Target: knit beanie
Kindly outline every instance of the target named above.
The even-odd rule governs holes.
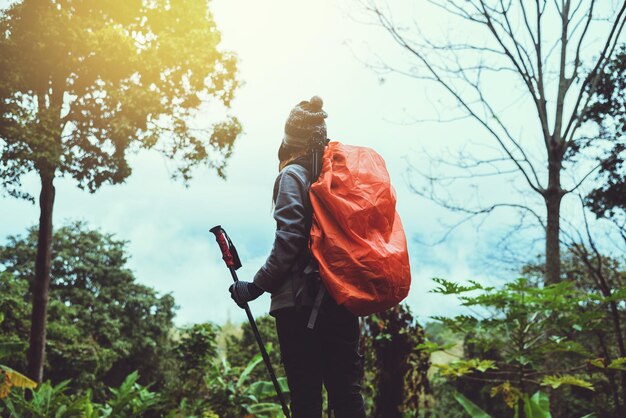
[[[288,152],[299,150],[309,147],[312,141],[325,141],[327,134],[325,120],[327,113],[322,110],[323,102],[319,96],[314,96],[308,101],[302,101],[295,106],[291,111],[285,124],[284,135],[279,152],[279,158]]]

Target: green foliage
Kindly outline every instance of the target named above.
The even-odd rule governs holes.
[[[251,328],[247,323],[241,325],[241,334],[237,333],[232,333],[226,336],[225,341],[225,351],[231,366],[240,372],[244,369],[251,359],[259,353],[258,345]],[[280,356],[279,343],[274,318],[269,315],[264,315],[256,318],[257,326],[268,351],[269,356],[277,375],[284,376],[285,374]],[[251,380],[258,381],[267,379],[267,371],[263,368],[254,368],[251,374]]]
[[[16,418],[47,418],[51,417],[66,418],[82,417],[87,418],[130,418],[154,415],[155,408],[160,401],[160,396],[137,383],[139,376],[135,371],[127,376],[119,387],[110,389],[110,394],[104,403],[96,403],[91,400],[91,391],[87,390],[84,395],[70,394],[68,389],[71,382],[67,380],[53,386],[49,381],[40,385],[34,390],[30,392],[30,398],[25,396],[27,392],[14,390],[9,398],[5,399],[3,406],[0,406],[0,412],[5,412]]]
[[[244,350],[249,350],[250,356],[241,368],[230,365],[230,360],[219,355],[217,341],[221,331],[214,323],[196,324],[180,331],[173,349],[174,353],[176,372],[171,375],[169,382],[164,390],[168,395],[166,401],[166,410],[172,411],[177,417],[198,416],[205,416],[209,411],[222,418],[238,418],[247,414],[253,414],[260,418],[270,418],[282,416],[282,409],[274,401],[276,396],[273,384],[267,381],[267,372],[264,367],[262,358],[255,343],[252,347],[244,347]],[[281,377],[279,381],[285,394],[289,392],[285,378]],[[241,355],[243,350],[236,352]],[[261,380],[255,376],[262,376]]]
[[[177,174],[188,180],[192,166],[205,162],[223,176],[225,163],[242,128],[232,116],[211,126],[195,120],[202,104],[208,101],[229,107],[238,86],[236,56],[220,48],[221,36],[205,0],[179,2],[138,0],[117,0],[109,1],[89,0],[85,1],[15,1],[0,12],[0,148],[0,183],[15,197],[29,197],[20,190],[20,179],[26,172],[37,171],[44,176],[64,175],[74,178],[80,187],[93,191],[105,183],[120,184],[131,172],[126,156],[139,148],[154,148],[178,162]]]
[[[624,111],[626,104],[626,44],[623,44],[616,52],[601,74],[589,108],[584,116],[586,120],[594,122],[600,129],[600,139],[604,140],[605,146],[599,158],[600,168],[598,175],[599,185],[588,194],[585,201],[586,205],[599,217],[614,218],[624,231],[623,223],[626,212],[626,115]],[[589,146],[589,141],[583,141],[578,147]]]
[[[621,361],[626,355],[622,342],[626,336],[626,332],[623,326],[626,274],[624,259],[604,255],[585,245],[578,243],[572,245],[562,258],[563,280],[572,283],[581,296],[578,309],[586,312],[588,317],[596,316],[591,326],[572,325],[569,335],[587,355],[588,363],[585,368],[591,374],[586,376],[576,373],[580,377],[593,383],[595,391],[568,385],[553,393],[554,407],[564,406],[573,412],[588,409],[596,412],[598,417],[624,415],[624,386],[626,382],[626,375],[619,365]],[[525,266],[524,270],[525,274],[540,280],[544,271],[540,260],[536,263]],[[562,356],[556,355],[548,358],[560,361]],[[554,374],[568,374],[564,371],[555,370]]]
[[[515,408],[519,401],[524,395],[520,390],[512,385],[510,381],[506,381],[499,385],[495,386],[491,388],[490,393],[491,398],[501,395],[504,401],[509,408]]]
[[[525,394],[523,398],[523,418],[551,418],[549,399],[545,393],[538,391],[531,397]],[[462,405],[466,412],[473,418],[491,418],[492,416],[484,411],[470,400],[460,393],[456,392],[454,396],[458,403]],[[514,417],[517,418],[519,417],[517,406],[514,413]]]
[[[611,369],[620,370],[626,370],[626,359],[625,357],[621,357],[611,361],[607,367],[607,368]]]
[[[541,383],[542,386],[549,386],[556,389],[563,385],[569,385],[581,387],[589,390],[594,391],[595,390],[592,383],[582,378],[570,375],[552,375],[544,377]]]
[[[14,275],[7,272],[0,272],[0,315],[2,315],[2,321],[0,321],[0,358],[18,370],[26,370],[26,360],[24,354],[26,351],[26,343],[30,324],[29,319],[30,309],[28,298],[28,282],[17,278]]]
[[[526,418],[551,418],[550,409],[549,399],[547,395],[543,392],[536,392],[533,396],[529,398],[527,394],[524,395],[524,413]]]
[[[67,380],[55,385],[45,382],[32,391],[29,399],[23,389],[12,389],[9,396],[0,402],[0,415],[8,414],[16,418],[72,417],[99,418],[111,417],[128,418],[151,416],[186,417],[198,416],[206,417],[237,418],[249,414],[259,418],[277,418],[282,416],[281,406],[274,402],[276,395],[273,384],[267,381],[258,381],[248,385],[251,371],[263,362],[260,354],[252,359],[241,374],[236,374],[225,360],[217,361],[213,359],[201,385],[196,387],[176,405],[171,406],[171,394],[167,389],[157,393],[138,383],[139,375],[136,371],[128,375],[119,387],[109,389],[102,402],[93,402],[91,389],[83,388],[75,394],[71,389],[71,382]],[[285,378],[279,378],[279,383],[284,393],[288,395],[289,391]]]
[[[217,104],[226,113],[238,85],[235,55],[220,49],[221,37],[205,0],[174,2],[163,0],[100,0],[35,1],[23,0],[8,3],[0,12],[0,185],[9,195],[34,201],[34,197],[22,190],[21,180],[26,173],[36,173],[41,181],[39,240],[37,248],[38,268],[34,279],[29,368],[31,374],[41,381],[46,349],[49,361],[62,361],[61,346],[46,345],[47,291],[50,279],[52,216],[55,194],[54,179],[59,176],[73,178],[81,188],[94,192],[104,184],[120,184],[131,174],[127,155],[140,149],[157,149],[177,165],[174,175],[189,181],[193,167],[206,164],[223,177],[225,165],[242,127],[236,118],[228,116],[217,122],[198,118],[202,105],[209,101]],[[117,347],[108,352],[98,349],[100,341],[74,343],[74,354],[91,353],[81,360],[94,359],[81,366],[106,370],[120,351],[131,351],[134,347]],[[54,330],[64,346],[77,340],[73,330]],[[118,381],[133,369],[129,363],[117,367],[125,373],[111,377]],[[140,322],[142,312],[134,312],[133,320]],[[137,300],[143,295],[130,295]],[[148,356],[145,361],[156,361]],[[76,370],[83,367],[67,367]]]
[[[88,417],[183,416],[209,416],[214,413],[223,418],[254,414],[259,417],[277,417],[282,413],[279,405],[275,404],[275,392],[264,368],[254,339],[244,331],[237,353],[243,364],[239,367],[231,367],[226,359],[219,358],[217,339],[220,328],[211,323],[199,324],[173,332],[174,301],[169,295],[159,297],[152,289],[136,283],[133,275],[127,267],[126,243],[98,231],[90,230],[84,223],[73,223],[56,231],[53,251],[48,336],[49,345],[47,374],[57,385],[46,383],[35,389],[32,400],[26,400],[23,393],[14,388],[3,407],[17,416],[84,416]],[[0,356],[19,371],[25,368],[25,343],[29,329],[29,282],[33,280],[36,233],[32,228],[25,237],[10,237],[6,246],[0,247],[0,262],[2,266],[0,291]],[[276,340],[273,318],[259,320],[262,332]],[[285,378],[279,378],[284,392],[289,393]],[[132,367],[139,367],[139,373],[133,372]],[[151,391],[144,385],[150,383]]]
[[[131,417],[144,416],[147,412],[155,407],[159,402],[159,395],[138,384],[139,374],[135,371],[127,376],[119,388],[114,388],[110,389],[113,396],[102,409],[103,416],[108,417]]]
[[[137,283],[132,273],[127,267],[126,243],[96,230],[91,230],[83,223],[78,222],[60,228],[55,234],[51,269],[52,277],[49,307],[47,377],[56,382],[72,378],[73,387],[91,387],[98,399],[104,395],[104,386],[117,386],[133,369],[138,369],[143,381],[162,385],[171,355],[169,333],[173,325],[174,301],[170,295],[158,296],[153,289]],[[25,370],[25,343],[29,337],[30,306],[29,282],[33,280],[37,233],[33,227],[25,237],[10,237],[6,246],[0,247],[0,264],[4,269],[0,283],[0,310],[6,318],[0,325],[0,343],[21,345],[22,349],[6,358],[7,364],[18,370]]]
[[[460,393],[455,393],[455,398],[463,407],[469,415],[473,418],[491,418],[491,416],[485,412],[472,402]]]
[[[428,353],[425,346],[424,331],[414,318],[407,306],[399,305],[384,312],[366,317],[362,325],[362,348],[365,358],[365,377],[364,382],[366,405],[369,410],[368,416],[390,418],[403,416],[407,414],[417,415],[424,405],[426,396],[429,392],[427,372],[430,365]]]
[[[13,387],[24,388],[35,388],[38,384],[20,373],[0,363],[0,399],[3,399],[7,397]],[[18,342],[8,342],[0,342],[0,360],[1,360],[22,350],[23,345]],[[0,311],[0,325],[4,320],[5,316]]]
[[[473,372],[485,372],[490,369],[497,369],[496,362],[492,360],[468,359],[470,360],[459,360],[446,364],[433,364],[433,366],[438,368],[442,376],[460,377]]]
[[[252,414],[259,418],[277,418],[282,416],[282,410],[279,404],[273,402],[277,397],[272,383],[267,381],[257,381],[248,385],[253,370],[262,365],[262,359],[259,353],[251,359],[242,372],[230,366],[226,359],[221,359],[212,363],[204,378],[204,385],[195,392],[182,400],[177,410],[183,416],[196,416],[201,414],[205,411],[210,410],[215,413],[221,418],[238,418],[247,414]],[[288,395],[289,392],[285,377],[279,377],[279,383],[284,393]]]
[[[468,342],[474,345],[477,350],[485,352],[491,349],[497,349],[503,363],[524,367],[541,366],[546,355],[558,352],[562,355],[577,357],[584,357],[590,355],[581,344],[570,337],[572,329],[593,329],[601,318],[597,313],[584,310],[579,307],[589,302],[589,298],[574,288],[570,281],[540,288],[533,285],[526,279],[519,279],[513,282],[505,284],[501,289],[485,288],[474,285],[471,290],[477,292],[472,295],[465,294],[470,290],[462,290],[457,294],[462,306],[473,308],[478,315],[460,315],[453,318],[437,317],[440,321],[454,330],[469,336]],[[433,292],[442,293],[437,287]]]
[[[69,381],[64,381],[53,387],[49,382],[42,383],[36,390],[32,391],[32,399],[26,401],[23,390],[22,392],[13,391],[10,397],[4,400],[4,404],[7,412],[13,417],[20,418],[45,418],[53,416],[59,418],[80,416],[83,411],[83,403],[65,394]]]
[[[428,340],[423,343],[416,345],[416,349],[421,351],[426,354],[431,354],[438,351],[443,351],[448,350],[454,347],[454,343],[441,344],[441,345],[429,340]]]
[[[597,303],[597,295],[590,295],[566,281],[550,286],[536,286],[526,279],[520,279],[504,284],[501,288],[485,287],[472,281],[471,286],[459,285],[442,279],[436,279],[437,286],[432,292],[456,296],[464,307],[471,308],[471,315],[465,314],[450,318],[444,317],[438,318],[445,326],[454,332],[465,335],[465,358],[437,366],[441,375],[459,380],[458,386],[474,404],[484,398],[484,394],[478,388],[490,387],[490,397],[501,396],[507,406],[517,411],[519,401],[523,402],[526,416],[543,416],[538,411],[549,411],[544,394],[529,395],[543,386],[560,390],[563,385],[590,390],[594,390],[594,381],[582,373],[594,357],[586,345],[582,343],[580,337],[603,326],[603,314],[594,309],[587,309]],[[459,402],[466,408],[474,409],[463,398]],[[497,410],[492,402],[486,401],[488,409]],[[425,347],[435,349],[438,344],[430,345],[426,342]],[[466,378],[471,379],[467,384],[461,382]],[[595,375],[595,382],[603,380]],[[495,414],[499,416],[504,413],[500,411]]]
[[[181,330],[181,337],[174,348],[175,356],[178,361],[180,373],[185,381],[192,379],[196,379],[204,374],[215,360],[217,356],[217,344],[216,340],[219,329],[215,324],[209,323],[195,324],[188,328]]]
[[[453,282],[440,278],[433,278],[432,280],[438,285],[431,291],[434,293],[439,293],[445,295],[457,295],[463,293],[470,292],[476,290],[493,290],[493,287],[484,287],[476,281],[469,280],[470,286],[466,286],[459,283]]]

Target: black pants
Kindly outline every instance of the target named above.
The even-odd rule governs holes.
[[[331,302],[327,304],[319,315],[314,331],[307,328],[310,313],[310,309],[285,308],[275,312],[277,331],[280,345],[282,361],[286,372],[291,398],[291,409],[294,418],[320,418],[322,414],[322,382],[329,395],[330,404],[336,418],[365,418],[365,413],[360,384],[362,373],[362,359],[358,352],[358,345],[360,333],[358,319],[344,308]]]

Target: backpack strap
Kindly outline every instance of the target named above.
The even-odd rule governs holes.
[[[314,303],[309,319],[307,327],[312,330],[314,328],[320,309],[322,303],[326,292],[325,288],[323,284],[320,279],[319,287]]]

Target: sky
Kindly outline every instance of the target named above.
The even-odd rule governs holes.
[[[288,113],[295,104],[316,94],[324,98],[329,138],[351,144],[372,147],[385,158],[398,198],[398,209],[407,233],[413,280],[407,302],[421,322],[433,315],[448,315],[460,311],[456,301],[429,293],[432,276],[456,280],[480,279],[491,282],[512,277],[515,273],[506,269],[496,272],[488,267],[496,236],[500,236],[510,214],[497,214],[478,230],[473,226],[462,227],[437,246],[427,245],[440,239],[447,224],[457,218],[412,191],[407,169],[409,162],[422,165],[426,155],[439,155],[484,137],[484,133],[476,124],[466,120],[450,123],[410,123],[412,119],[432,117],[453,106],[446,94],[431,84],[399,75],[378,73],[368,66],[382,56],[386,62],[405,62],[406,56],[379,27],[362,23],[362,13],[356,2],[274,0],[270,1],[214,0],[210,5],[223,37],[223,47],[237,53],[243,86],[238,90],[230,112],[239,118],[245,132],[237,139],[225,181],[207,169],[197,169],[188,187],[170,178],[175,166],[156,153],[144,151],[130,157],[133,174],[123,185],[105,186],[94,194],[79,190],[70,179],[58,179],[54,218],[56,227],[78,219],[128,242],[129,265],[139,281],[164,293],[172,293],[178,305],[176,323],[182,325],[200,322],[245,321],[245,315],[230,299],[227,290],[231,280],[209,228],[221,223],[237,246],[244,266],[237,272],[241,280],[250,280],[267,257],[273,241],[275,224],[271,216],[271,192],[277,169],[276,154]],[[6,197],[0,197],[0,238],[21,233],[38,222],[38,206]],[[505,80],[496,80],[492,90],[504,92],[502,105],[516,106],[506,114],[523,127],[535,123],[529,110],[516,101],[515,89]],[[400,8],[417,15],[424,30],[445,31],[454,23],[440,13],[422,3],[420,7]],[[481,194],[516,199],[524,192],[504,181],[482,182]],[[269,294],[252,303],[253,314],[261,315],[269,309]],[[461,201],[475,197],[476,189],[470,188],[455,191]],[[36,195],[39,189],[34,175],[26,178],[25,188]],[[214,117],[210,108],[206,108],[206,119]],[[459,34],[470,28],[453,27]]]

